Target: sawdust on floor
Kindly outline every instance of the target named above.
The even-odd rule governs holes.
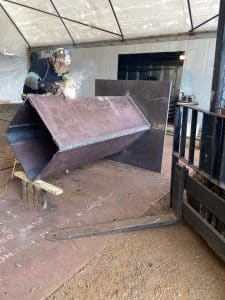
[[[173,299],[195,300],[200,299],[214,299],[223,300],[225,296],[225,266],[216,256],[199,236],[185,223],[181,223],[173,226],[118,235],[118,238],[105,248],[102,253],[96,254],[95,258],[50,296],[45,300],[93,300],[97,299],[101,300],[112,299],[118,300]],[[161,212],[168,212],[168,202],[166,198],[162,198],[152,209],[152,215]]]

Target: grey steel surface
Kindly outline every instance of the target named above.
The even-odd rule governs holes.
[[[78,97],[74,100],[64,99],[53,96],[49,97],[37,96],[30,96],[22,106],[15,116],[11,123],[7,132],[7,137],[18,159],[21,163],[26,173],[30,180],[47,177],[53,173],[60,172],[66,169],[72,168],[118,152],[124,149],[138,138],[151,127],[141,112],[136,106],[130,96],[120,97]]]
[[[118,80],[95,80],[95,94],[98,96],[120,96],[129,93],[132,98],[145,116],[151,125],[151,129],[147,132],[139,139],[124,151],[120,153],[116,154],[110,157],[114,160],[133,165],[146,169],[154,171],[161,172],[164,141],[167,121],[171,82],[167,81]]]

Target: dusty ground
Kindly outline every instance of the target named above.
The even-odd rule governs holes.
[[[139,299],[186,299],[190,300],[199,299],[225,299],[225,266],[215,255],[201,238],[185,223],[181,223],[173,226],[158,229],[154,229],[131,233],[117,235],[117,238],[100,253],[97,253],[93,260],[65,283],[56,291],[46,299],[49,300],[63,300],[114,299],[118,300],[123,299],[131,300]],[[164,165],[162,175],[167,178],[169,177],[170,153],[172,138],[167,136],[167,145],[169,146],[164,154]],[[164,198],[152,207],[152,214],[162,213],[168,211],[168,199]]]
[[[51,295],[40,299],[54,300],[93,299],[178,299],[225,299],[225,266],[214,254],[200,237],[185,223],[169,227],[126,234],[115,235],[102,251],[94,250],[95,254],[87,265],[77,272],[73,269],[74,261],[71,261],[71,268],[73,276]],[[149,207],[151,215],[168,211],[168,199],[164,198],[156,203],[152,200],[158,199],[169,190],[170,163],[172,138],[167,136],[162,174],[151,174],[144,171],[140,172],[134,168],[129,168],[124,165],[112,164],[104,160],[92,166],[84,168],[69,175],[70,180],[56,177],[54,182],[63,186],[64,183],[78,186],[75,196],[82,200],[78,206],[71,202],[67,209],[80,210],[85,212],[80,224],[99,221],[104,222],[111,218],[123,219],[130,216],[134,217],[139,215]],[[125,190],[113,188],[119,176],[121,182],[123,175],[129,169],[127,176],[129,191],[126,198],[127,203],[120,203],[118,212],[118,202]],[[94,198],[98,194],[105,199],[103,204],[92,211],[91,216],[87,213]],[[138,199],[143,185],[147,187],[149,182],[149,188],[145,192],[145,196],[140,199],[139,203],[133,203],[133,212],[128,211],[127,207],[132,199]],[[110,216],[98,213],[105,202],[110,203]],[[69,191],[67,187],[63,201],[67,201],[74,196],[74,188]],[[7,157],[12,155],[7,147],[1,157]],[[34,297],[35,291],[33,287],[30,292],[30,299],[39,299]],[[57,203],[58,209],[62,207],[60,201],[51,200],[53,204]],[[7,169],[2,172],[1,182],[9,170]],[[85,180],[77,182],[77,176],[82,176]],[[108,187],[101,184],[107,177]],[[64,240],[63,244],[66,252],[68,250],[68,246]],[[5,168],[9,162],[2,162],[1,167]],[[64,266],[60,259],[59,263],[62,269],[66,266],[66,260]],[[89,244],[94,244],[94,238],[89,238]],[[154,183],[154,195],[152,193],[151,187]],[[139,180],[132,181],[137,175]],[[96,239],[102,244],[102,238]],[[47,282],[51,283],[51,275]],[[4,130],[7,125],[4,121]],[[16,189],[11,183],[10,187]],[[150,208],[149,203],[154,203]],[[74,255],[80,255],[77,251]],[[47,273],[42,275],[46,277]]]
[[[86,299],[165,299],[224,299],[225,295],[225,270],[224,266],[198,236],[185,224],[181,224],[161,229],[147,230],[140,232],[121,235],[100,253],[85,267],[77,273],[57,291],[47,300],[64,299]]]

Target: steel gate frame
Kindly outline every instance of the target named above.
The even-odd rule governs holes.
[[[225,262],[225,116],[197,108],[186,105],[178,105],[176,109],[174,132],[173,152],[172,157],[171,184],[170,195],[171,193],[171,205],[178,219],[184,218],[206,241],[221,259]],[[196,147],[197,120],[202,114],[202,130],[200,138],[199,152]],[[189,146],[186,145],[188,140],[187,135],[188,124],[190,126],[190,133]],[[208,131],[210,125],[214,128],[211,136]],[[212,153],[209,160],[208,153]],[[199,154],[199,158],[195,156]]]

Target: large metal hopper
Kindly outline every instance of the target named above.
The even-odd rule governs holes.
[[[65,99],[54,97],[30,96],[21,107],[10,124],[7,133],[8,140],[29,179],[43,178],[56,173],[88,163],[123,150],[132,143],[151,127],[130,96],[104,97],[78,97],[74,100]]]
[[[96,96],[121,96],[129,93],[132,98],[143,113],[151,125],[151,129],[147,132],[138,140],[123,151],[113,155],[110,158],[117,161],[157,172],[161,172],[164,143],[166,131],[170,95],[171,81],[134,80],[95,80],[95,92]]]

